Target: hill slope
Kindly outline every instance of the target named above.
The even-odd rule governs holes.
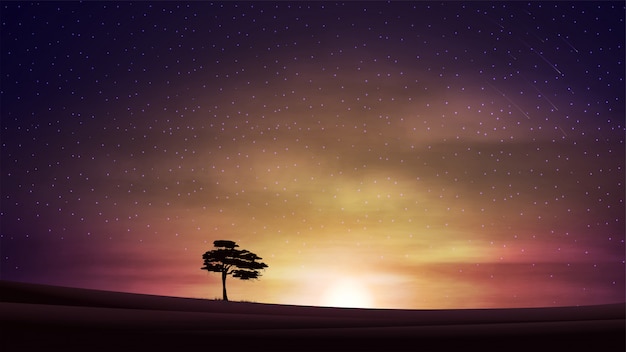
[[[48,350],[71,351],[75,350],[106,351],[113,349],[186,349],[223,347],[229,350],[325,350],[407,350],[450,351],[479,348],[483,351],[508,351],[583,349],[624,351],[626,304],[575,307],[508,309],[411,310],[359,309],[314,307],[215,301],[113,292],[0,281],[0,322],[4,334],[1,347],[7,351],[44,348]]]

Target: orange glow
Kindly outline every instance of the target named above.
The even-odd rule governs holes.
[[[372,308],[374,300],[368,288],[359,281],[351,279],[340,279],[332,282],[323,290],[323,293],[318,305],[325,306],[340,307]]]

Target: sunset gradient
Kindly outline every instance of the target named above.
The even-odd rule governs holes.
[[[200,270],[203,255],[217,239],[228,239],[259,255],[268,266],[259,281],[227,280],[229,299],[283,304],[330,305],[329,292],[354,289],[370,308],[464,308],[562,306],[623,302],[625,293],[624,166],[624,2],[344,2],[136,2],[41,3],[7,2],[2,3],[1,114],[2,121],[0,279],[183,297],[219,298],[222,290],[219,275]]]

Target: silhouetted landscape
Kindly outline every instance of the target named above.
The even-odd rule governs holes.
[[[175,349],[179,351],[220,348],[225,351],[324,350],[386,350],[453,351],[479,349],[483,351],[572,350],[623,351],[625,334],[625,303],[593,306],[511,309],[409,310],[333,308],[219,301],[125,293],[1,281],[0,320],[3,327],[2,351],[25,351],[39,349],[50,351],[86,351]]]
[[[624,351],[624,303],[626,295],[626,108],[626,1],[3,1],[0,16],[0,283],[0,351],[154,351],[197,352],[334,350],[487,351]],[[33,282],[113,291],[108,292],[37,285]]]

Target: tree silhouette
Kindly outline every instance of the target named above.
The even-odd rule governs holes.
[[[233,241],[225,240],[216,240],[213,243],[216,248],[203,254],[204,266],[200,270],[206,270],[210,272],[219,272],[222,274],[223,300],[228,301],[226,289],[226,279],[227,275],[231,275],[242,280],[257,279],[260,275],[260,270],[268,267],[265,263],[258,261],[262,259],[255,254],[246,250],[241,250],[235,249],[239,246]]]

